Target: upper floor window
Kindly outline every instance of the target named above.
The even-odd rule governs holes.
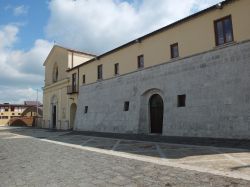
[[[103,76],[102,65],[98,65],[97,68],[97,78],[98,80],[103,78]]]
[[[53,76],[52,74],[53,78],[53,82],[57,82],[58,80],[58,67],[56,63],[55,62],[53,69]]]
[[[82,77],[82,83],[85,84],[86,82],[86,78],[85,73]]]
[[[171,58],[175,58],[179,57],[179,50],[178,43],[174,43],[176,44],[172,44],[170,47],[171,53]]]
[[[114,64],[114,75],[118,75],[119,73],[119,63],[115,63],[117,64]]]
[[[232,42],[234,40],[233,37],[233,29],[231,16],[228,16],[221,19],[217,20],[214,22],[215,32],[216,44],[217,46],[220,45],[230,42]]]
[[[137,62],[138,68],[143,68],[144,66],[144,55],[140,55],[139,57],[138,55]]]

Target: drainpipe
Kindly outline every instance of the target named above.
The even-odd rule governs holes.
[[[78,94],[79,92],[79,66],[78,69],[78,83],[77,81],[78,87]]]
[[[71,68],[75,67],[74,66],[74,64],[73,60],[74,62],[73,58],[74,52],[72,50],[72,55],[71,64]]]

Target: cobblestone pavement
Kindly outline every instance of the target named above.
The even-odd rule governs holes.
[[[208,147],[185,145],[138,141],[75,135],[65,131],[53,131],[42,129],[18,128],[4,128],[0,127],[0,187],[17,186],[67,186],[71,187],[78,186],[88,187],[95,186],[129,186],[142,187],[147,186],[151,187],[158,186],[183,186],[187,187],[204,186],[223,186],[227,187],[242,186],[250,186],[250,151],[242,149]]]

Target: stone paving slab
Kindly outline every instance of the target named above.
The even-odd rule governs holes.
[[[229,186],[250,186],[250,174],[249,169],[250,159],[250,154],[249,150],[239,149],[209,147],[188,145],[184,145],[128,140],[113,138],[105,138],[72,134],[68,132],[56,132],[40,129],[33,129],[27,128],[3,130],[0,127],[0,187],[17,186],[89,186],[161,186]]]

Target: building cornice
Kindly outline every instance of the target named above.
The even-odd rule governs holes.
[[[68,84],[69,82],[69,78],[65,78],[67,79],[64,79],[55,83],[53,83],[47,86],[43,87],[43,90],[45,90],[53,88],[60,86],[64,84]]]

